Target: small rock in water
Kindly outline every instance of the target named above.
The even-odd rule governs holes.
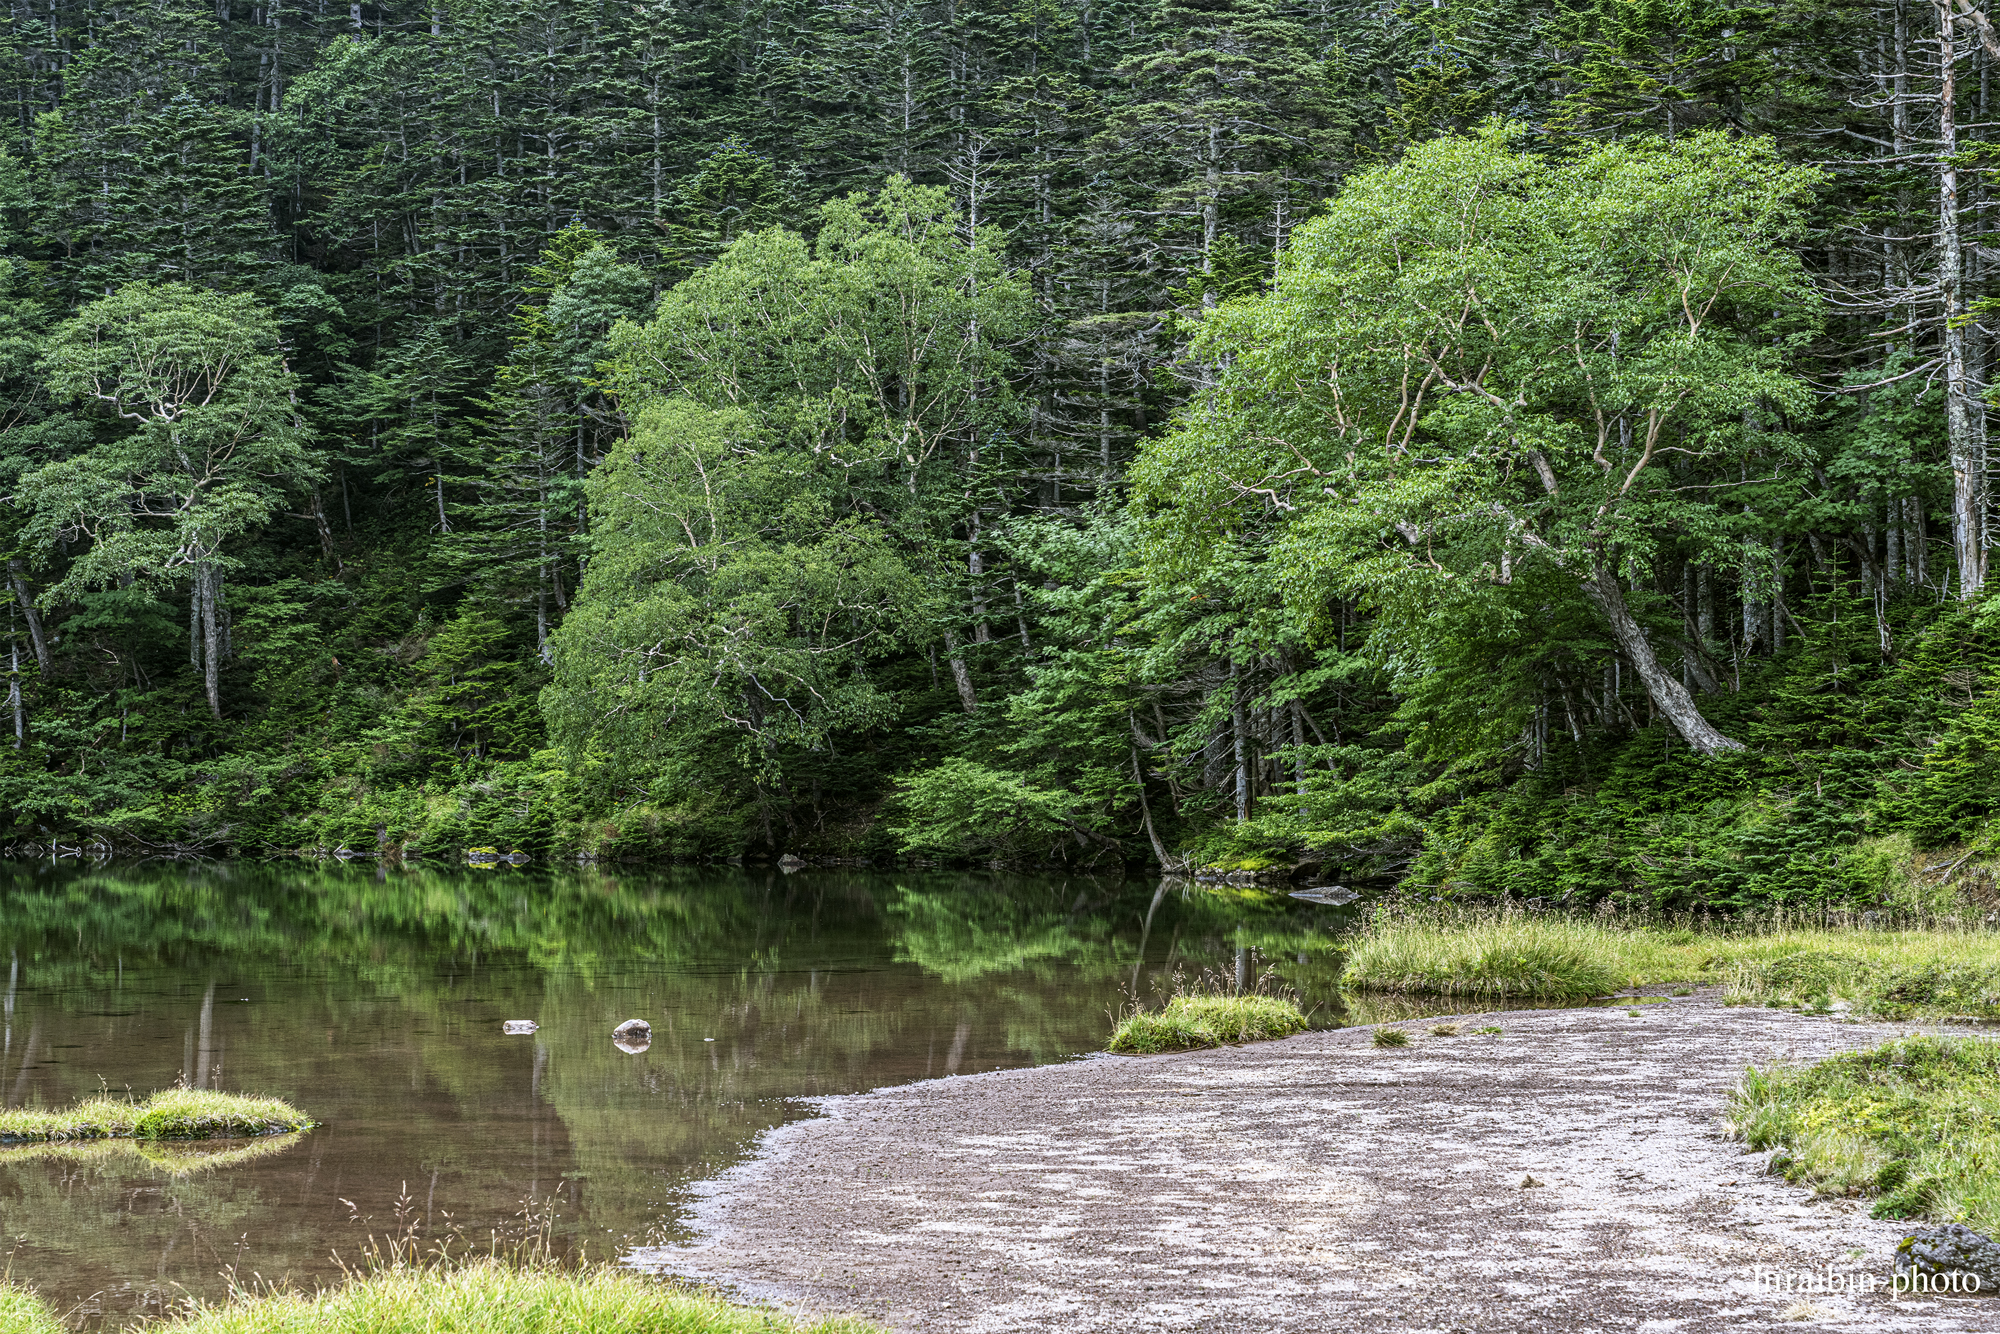
[[[511,1020],[503,1022],[503,1033],[513,1035],[523,1035],[536,1033],[539,1026],[537,1022],[532,1020]]]
[[[1898,1244],[1893,1265],[1897,1285],[1904,1290],[2000,1293],[2000,1245],[1962,1224],[1950,1224],[1908,1235]]]
[[[643,1020],[633,1019],[620,1024],[613,1032],[614,1045],[629,1054],[637,1054],[648,1049],[651,1041],[651,1026]]]
[[[782,871],[789,873],[805,868],[807,864],[804,860],[791,853],[786,853],[779,858],[777,864]]]

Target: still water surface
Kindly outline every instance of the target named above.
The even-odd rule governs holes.
[[[105,1088],[142,1094],[177,1082],[285,1097],[325,1124],[305,1135],[185,1159],[143,1155],[128,1145],[0,1149],[0,1236],[12,1274],[54,1301],[77,1330],[114,1330],[241,1282],[326,1280],[383,1234],[477,1242],[521,1232],[524,1217],[552,1216],[557,1246],[601,1257],[680,1236],[691,1184],[741,1159],[764,1128],[813,1113],[801,1098],[1068,1059],[1103,1048],[1114,1009],[1183,975],[1278,976],[1331,1019],[1335,962],[1327,944],[1345,912],[1255,891],[1163,892],[1156,881],[956,874],[677,868],[645,872],[178,866],[99,869],[0,862],[0,1101],[56,1107]],[[651,1047],[635,1054],[613,1045],[611,1029],[630,1017],[653,1025]],[[513,1018],[540,1024],[531,1036],[502,1033]]]

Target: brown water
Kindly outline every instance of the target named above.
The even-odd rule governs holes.
[[[285,1097],[325,1124],[288,1141],[237,1142],[195,1159],[148,1157],[127,1144],[0,1150],[0,1235],[13,1278],[40,1290],[81,1330],[117,1329],[240,1282],[322,1282],[385,1235],[484,1245],[546,1223],[559,1249],[603,1256],[678,1236],[690,1184],[742,1158],[762,1129],[812,1112],[805,1099],[936,1077],[1061,1060],[1101,1048],[1120,1004],[1204,971],[1251,980],[1271,971],[1333,1015],[1330,936],[1346,912],[1246,890],[1159,892],[1157,883],[1058,877],[675,868],[641,873],[234,866],[110,868],[0,863],[0,1102],[57,1107],[104,1088],[141,1094],[177,1082]],[[633,1055],[613,1044],[611,1029],[634,1016],[654,1026],[651,1046]],[[536,1020],[532,1036],[502,1033],[509,1019]]]

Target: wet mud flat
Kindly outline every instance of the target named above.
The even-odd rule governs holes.
[[[1811,1199],[1724,1135],[1724,1099],[1747,1063],[1815,1059],[1911,1030],[1722,1005],[1700,994],[1622,1009],[1514,1011],[1465,1017],[1458,1037],[1429,1036],[1432,1019],[1407,1024],[1412,1046],[1375,1049],[1369,1028],[1321,1032],[1240,1048],[1152,1057],[1097,1057],[1071,1064],[940,1080],[817,1102],[822,1116],[769,1131],[757,1156],[706,1185],[695,1243],[634,1253],[635,1265],[701,1279],[804,1312],[865,1314],[903,1330],[1636,1331],[1641,1334],[1787,1329],[1954,1331],[2000,1329],[2000,1300],[1775,1289],[1832,1274],[1855,1286],[1889,1275],[1893,1247],[1910,1225],[1868,1219],[1866,1201]]]

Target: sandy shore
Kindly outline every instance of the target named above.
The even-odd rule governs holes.
[[[1096,1057],[1071,1064],[934,1081],[818,1103],[822,1116],[771,1131],[756,1157],[707,1186],[695,1244],[637,1253],[634,1264],[709,1281],[804,1312],[865,1314],[904,1330],[943,1331],[1463,1331],[1616,1330],[1655,1334],[1764,1329],[2000,1330],[2000,1300],[1772,1292],[1756,1275],[1886,1277],[1902,1224],[1871,1221],[1861,1201],[1817,1201],[1763,1172],[1764,1161],[1723,1136],[1723,1099],[1746,1063],[1815,1058],[1907,1030],[1724,1006],[1703,995],[1626,1009],[1520,1011],[1466,1018],[1461,1037],[1418,1035],[1408,1049],[1374,1049],[1369,1029],[1348,1029],[1233,1049],[1145,1058]]]

